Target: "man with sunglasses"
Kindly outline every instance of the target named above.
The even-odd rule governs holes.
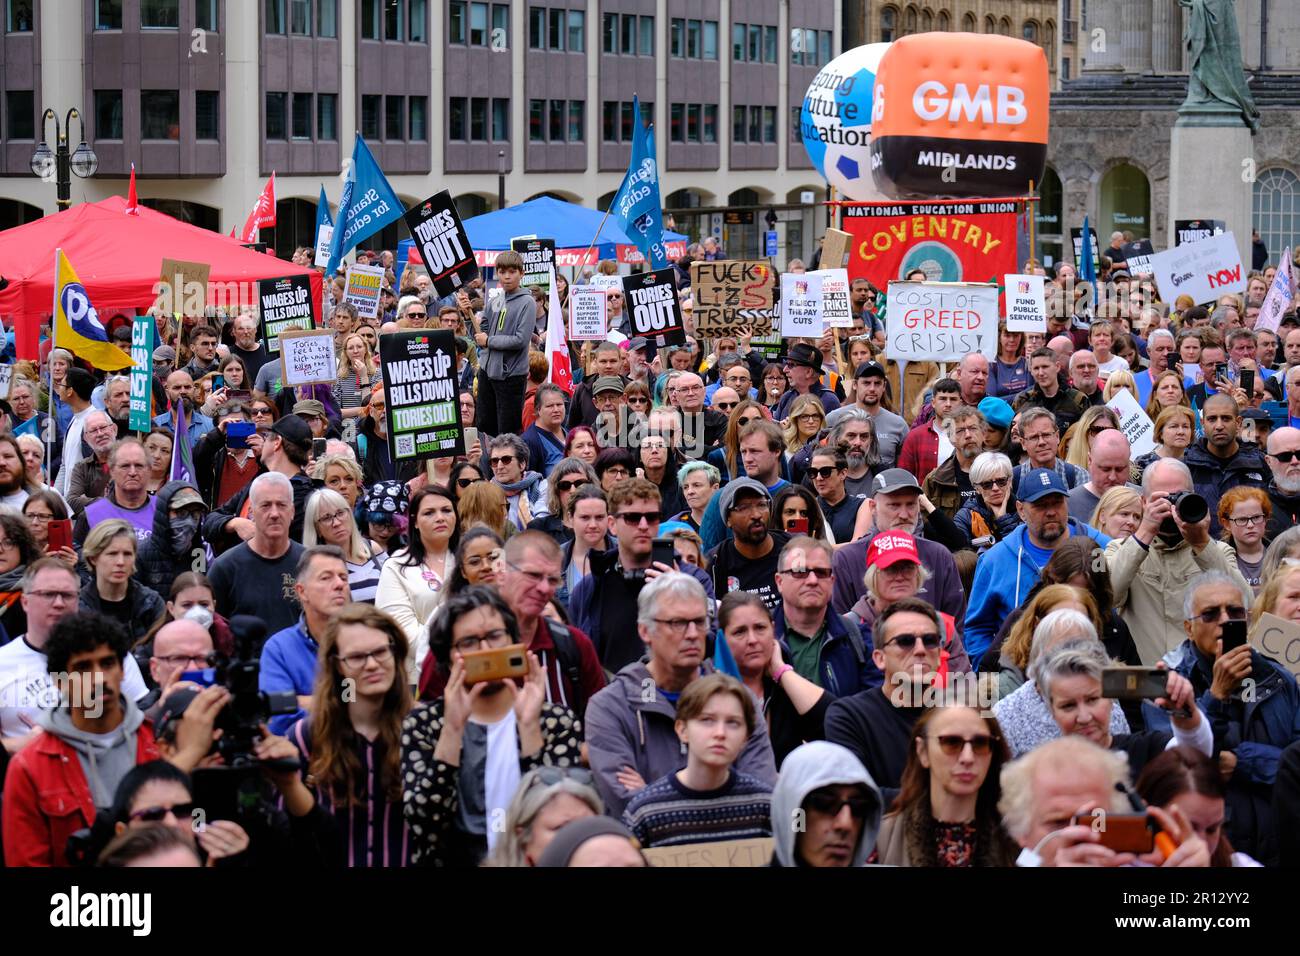
[[[1127,484],[1131,473],[1131,445],[1121,430],[1105,427],[1094,435],[1089,435],[1088,467],[1090,476],[1088,481],[1072,489],[1067,496],[1070,517],[1081,524],[1088,524],[1101,497],[1109,489]],[[1103,426],[1102,420],[1098,419],[1093,427]]]
[[[1265,457],[1271,471],[1270,481],[1266,490],[1272,506],[1265,537],[1265,544],[1269,543],[1284,531],[1300,523],[1300,429],[1290,426],[1274,429],[1267,437]],[[1300,388],[1296,388],[1295,394],[1300,397]],[[1300,380],[1300,367],[1296,376]]]
[[[766,487],[752,477],[735,478],[721,489],[718,498],[719,513],[732,535],[708,552],[708,563],[715,593],[730,593],[739,589],[761,597],[770,613],[775,613],[782,600],[776,582],[781,550],[790,538],[785,532],[769,530],[772,498]]]
[[[856,867],[864,865],[874,848],[881,821],[883,804],[880,791],[857,756],[841,745],[819,740],[804,744],[790,753],[782,764],[780,778],[772,795],[773,867]]]

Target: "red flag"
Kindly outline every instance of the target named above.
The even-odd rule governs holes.
[[[560,387],[567,394],[572,395],[574,390],[569,350],[564,333],[565,328],[564,315],[559,302],[555,275],[553,267],[550,274],[548,321],[546,340],[546,350],[549,366],[548,381]]]
[[[129,215],[136,215],[138,211],[138,202],[136,185],[135,168],[132,162],[126,207],[124,212]]]
[[[275,172],[274,171],[250,213],[239,235],[243,242],[257,242],[260,229],[276,226]]]

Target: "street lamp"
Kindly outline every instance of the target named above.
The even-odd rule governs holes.
[[[503,148],[498,151],[498,209],[504,209],[506,205],[505,180],[506,168],[506,154]]]
[[[33,173],[44,181],[55,178],[57,191],[57,204],[60,210],[65,210],[71,206],[71,174],[75,174],[80,178],[88,178],[94,175],[98,166],[97,156],[84,139],[84,122],[79,112],[74,108],[69,108],[62,126],[54,110],[47,108],[42,115],[42,139],[31,159],[30,166]],[[75,116],[81,128],[82,138],[74,152],[69,152],[69,137],[71,121]],[[56,149],[52,151],[46,141],[46,126],[52,117],[56,126]]]

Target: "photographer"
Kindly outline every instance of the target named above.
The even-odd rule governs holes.
[[[1135,534],[1107,545],[1105,555],[1110,571],[1115,605],[1132,634],[1142,663],[1151,666],[1179,645],[1185,637],[1181,598],[1191,580],[1203,571],[1222,571],[1246,587],[1229,544],[1211,539],[1209,511],[1203,498],[1194,495],[1192,475],[1185,464],[1173,458],[1161,458],[1147,467],[1142,476],[1144,515]],[[1188,522],[1199,513],[1200,519]]]

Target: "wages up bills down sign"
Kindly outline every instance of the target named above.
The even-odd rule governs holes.
[[[390,451],[393,461],[435,458],[465,453],[463,430],[459,413],[455,341],[451,330],[426,330],[388,333],[380,337],[380,354],[387,405],[387,421]]]

